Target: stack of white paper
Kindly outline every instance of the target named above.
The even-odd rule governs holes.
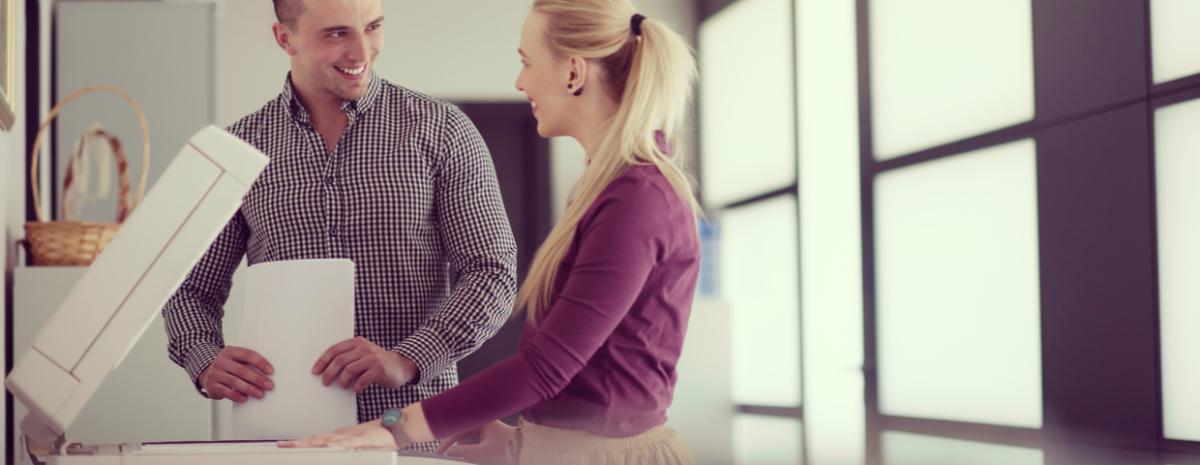
[[[272,364],[274,389],[266,392],[263,399],[249,398],[246,402],[233,405],[232,428],[235,439],[287,439],[331,431],[357,423],[355,393],[335,383],[327,387],[322,385],[320,376],[312,374],[311,370],[317,359],[331,346],[354,335],[354,264],[348,260],[301,260],[258,264],[247,269],[245,308],[240,345],[258,352]]]

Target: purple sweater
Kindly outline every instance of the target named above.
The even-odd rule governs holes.
[[[521,410],[528,421],[551,427],[587,431],[607,437],[630,437],[665,423],[676,379],[675,369],[682,347],[699,269],[699,248],[694,213],[655,167],[640,165],[631,168],[614,180],[584,214],[557,276],[553,301],[536,328],[526,326],[518,353],[441,394],[423,401],[423,411],[435,436],[441,439],[476,427]]]

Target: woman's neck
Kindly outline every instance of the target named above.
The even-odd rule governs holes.
[[[599,150],[605,136],[612,124],[619,109],[619,103],[606,97],[600,97],[589,103],[580,114],[579,120],[579,126],[575,132],[574,137],[584,149],[586,154],[586,160],[590,161],[593,155]]]

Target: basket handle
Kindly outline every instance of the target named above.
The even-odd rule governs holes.
[[[127,102],[134,112],[142,129],[143,155],[142,169],[137,194],[132,208],[136,209],[141,202],[143,197],[147,181],[150,158],[150,147],[148,123],[143,110],[138,102],[121,89],[110,85],[96,85],[82,88],[64,98],[54,106],[39,127],[32,149],[30,168],[30,180],[31,192],[38,221],[43,222],[47,221],[45,212],[41,205],[38,184],[38,165],[40,148],[44,140],[45,131],[66,105],[84,95],[92,93],[109,93],[117,95]]]
[[[133,209],[130,190],[130,182],[126,157],[121,143],[114,135],[102,128],[96,128],[85,132],[81,138],[81,142],[76,148],[75,156],[72,156],[68,164],[63,180],[63,197],[58,216],[63,220],[72,221],[72,215],[68,208],[71,202],[71,187],[74,182],[75,174],[75,159],[82,155],[81,151],[84,147],[83,140],[90,136],[100,136],[110,148],[117,165],[118,177],[118,206],[116,220],[118,224],[123,223]]]

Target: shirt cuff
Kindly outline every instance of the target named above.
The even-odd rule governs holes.
[[[440,377],[450,363],[447,350],[438,338],[426,331],[417,331],[394,348],[392,350],[409,359],[418,367],[419,372],[414,380],[409,384],[424,384],[433,379]]]
[[[207,393],[200,384],[198,378],[213,362],[218,355],[221,349],[220,345],[206,342],[197,344],[190,350],[184,361],[184,366],[198,392],[205,397],[209,397]]]

